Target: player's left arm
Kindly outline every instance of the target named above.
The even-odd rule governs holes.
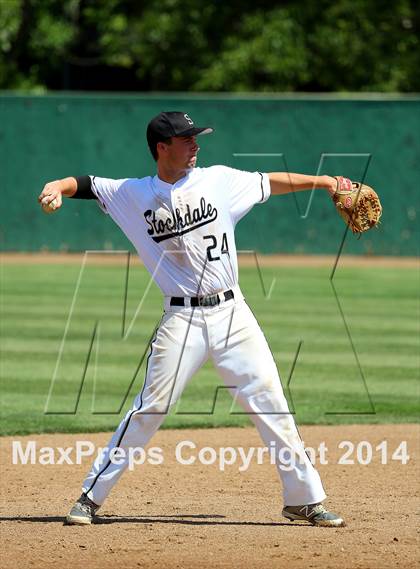
[[[306,175],[297,173],[279,172],[268,173],[272,195],[279,195],[299,191],[318,189],[326,189],[331,196],[334,194],[337,186],[337,180],[333,177],[326,175],[318,176]]]

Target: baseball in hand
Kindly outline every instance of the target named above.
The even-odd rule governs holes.
[[[57,206],[57,201],[58,200],[54,199],[49,203],[47,203],[41,202],[42,209],[44,213],[48,213],[46,214],[52,213],[56,210]]]

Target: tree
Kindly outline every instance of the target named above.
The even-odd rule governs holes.
[[[413,0],[338,0],[287,0],[282,2],[239,0],[228,2],[216,0],[111,0],[3,0],[0,4],[0,88],[43,91],[47,89],[197,91],[420,91],[420,5]]]

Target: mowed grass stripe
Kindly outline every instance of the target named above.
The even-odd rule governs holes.
[[[365,389],[329,279],[330,268],[263,268],[266,291],[276,278],[270,299],[265,299],[257,271],[251,268],[241,270],[241,286],[268,339],[285,387],[286,395],[294,405],[299,423],[417,421],[418,337],[418,270],[409,268],[342,268],[338,266],[333,283],[337,292],[377,414],[372,416],[355,414],[369,410]],[[30,267],[13,265],[3,267],[2,298],[2,434],[38,432],[102,430],[114,428],[122,415],[92,415],[93,367],[88,368],[78,411],[75,415],[43,415],[45,404],[79,274],[78,266],[44,264]],[[130,337],[121,339],[125,284],[125,261],[119,266],[87,266],[82,279],[64,352],[64,365],[59,374],[52,401],[59,408],[72,407],[77,395],[95,321],[100,321],[101,338],[95,409],[117,408],[125,395],[154,328],[162,313],[162,301],[159,291],[152,284]],[[206,364],[193,380],[182,399],[181,413],[172,412],[165,422],[166,427],[241,425],[248,424],[247,416],[231,414],[232,401],[226,390],[218,391],[214,414],[211,413],[216,387],[222,384],[211,364]],[[137,267],[130,272],[126,319],[126,330],[151,279],[143,269]],[[144,361],[125,402],[124,413],[142,385],[145,368]],[[289,390],[286,385],[299,341],[303,342]],[[336,409],[354,412],[354,415],[326,415]],[[207,414],[188,415],[198,408]]]

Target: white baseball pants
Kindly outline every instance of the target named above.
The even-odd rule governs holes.
[[[213,307],[170,307],[167,298],[163,317],[152,342],[143,389],[135,399],[132,407],[121,422],[103,454],[94,463],[83,484],[83,491],[96,504],[101,505],[128,465],[128,448],[146,446],[163,421],[170,407],[175,404],[195,372],[211,357],[216,368],[235,399],[251,417],[267,447],[274,445],[277,453],[286,448],[297,457],[291,470],[283,470],[279,459],[277,468],[283,484],[284,504],[290,506],[320,502],[326,498],[319,475],[304,451],[303,445],[286,401],[273,357],[262,331],[238,289],[235,289],[235,298]],[[124,450],[126,460],[111,461],[109,451],[117,447]]]

